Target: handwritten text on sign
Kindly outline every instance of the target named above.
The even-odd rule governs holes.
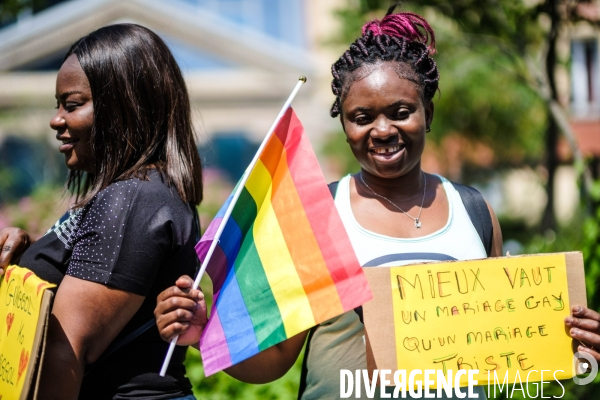
[[[42,297],[44,290],[54,286],[42,280],[27,269],[12,265],[8,267],[4,276],[0,276],[0,398],[18,399],[23,388],[26,373],[32,361],[30,357],[37,325]]]
[[[487,383],[488,371],[495,371],[501,378],[509,370],[509,378],[512,383],[517,372],[521,377],[529,373],[529,382],[539,381],[541,369],[556,372],[556,379],[572,378],[572,362],[571,339],[566,333],[563,320],[570,312],[565,257],[561,254],[527,258],[508,258],[390,268],[391,276],[398,369],[441,369],[445,370],[478,369],[480,373],[474,377],[482,384]]]

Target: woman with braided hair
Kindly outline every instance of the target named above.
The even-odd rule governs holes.
[[[441,176],[426,173],[420,169],[426,134],[433,120],[434,110],[433,98],[438,88],[439,75],[436,63],[431,57],[435,52],[435,37],[432,29],[425,19],[415,13],[393,13],[393,6],[383,19],[369,22],[363,28],[362,34],[332,66],[332,89],[336,98],[331,110],[332,117],[339,116],[349,145],[361,168],[358,173],[344,177],[332,189],[336,205],[360,263],[365,267],[410,264],[427,261],[475,259],[501,255],[502,240],[498,221],[479,193],[470,188],[453,184]],[[299,397],[305,399],[327,399],[340,397],[340,370],[366,369],[365,343],[361,312],[347,312],[314,328],[309,332]],[[168,340],[179,333],[181,344],[197,344],[200,330],[194,322],[196,303],[190,277],[181,277],[176,285],[160,295],[155,313],[162,338]],[[306,336],[305,332],[228,369],[228,373],[241,380],[258,383],[278,378],[292,365],[300,351]],[[467,191],[476,197],[489,220],[487,235],[480,235],[474,225],[462,200],[460,191]],[[478,391],[480,399],[485,397],[482,391]]]
[[[493,211],[475,190],[452,184],[441,176],[425,173],[421,168],[421,158],[424,148],[426,134],[430,129],[434,113],[433,98],[438,88],[439,74],[436,63],[431,56],[435,53],[435,37],[432,29],[425,19],[414,13],[393,13],[393,6],[381,21],[375,20],[364,25],[362,34],[332,66],[332,89],[336,98],[331,110],[331,117],[339,116],[351,150],[361,166],[361,172],[340,179],[335,196],[335,203],[362,267],[412,264],[426,261],[475,259],[501,255],[502,243],[500,227]],[[347,313],[319,326],[310,333],[300,396],[307,399],[339,397],[339,369],[357,370],[365,368],[364,328],[357,313]],[[468,190],[479,198],[489,212],[493,234],[487,235],[487,244],[479,235],[464,204],[459,190]],[[476,390],[481,398],[485,398],[483,390]]]

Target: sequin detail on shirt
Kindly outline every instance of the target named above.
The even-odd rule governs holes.
[[[73,210],[66,213],[46,232],[46,235],[52,232],[54,232],[64,245],[67,250],[72,250],[74,246],[76,238],[75,234],[79,228],[82,219],[83,209],[76,209],[78,210]]]
[[[123,233],[135,192],[139,186],[139,181],[134,179],[114,183],[100,192],[84,207],[85,213],[76,235],[72,256],[66,274],[102,284],[108,284],[110,276],[118,258],[123,238]]]

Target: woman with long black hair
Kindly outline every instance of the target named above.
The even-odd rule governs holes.
[[[80,39],[68,51],[56,81],[57,112],[50,122],[69,170],[68,185],[76,195],[76,203],[42,238],[33,244],[25,232],[11,227],[0,231],[0,269],[13,261],[34,271],[40,277],[58,285],[49,325],[48,338],[41,379],[40,399],[158,399],[193,398],[183,364],[186,348],[178,347],[166,377],[157,375],[168,345],[160,339],[152,313],[157,295],[183,274],[193,274],[198,262],[194,249],[199,229],[195,216],[195,207],[202,199],[202,172],[193,132],[188,94],[179,67],[164,42],[152,31],[134,24],[120,24],[101,28]]]

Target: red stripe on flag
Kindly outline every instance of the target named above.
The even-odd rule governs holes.
[[[284,146],[287,153],[289,170],[313,231],[331,275],[336,285],[337,290],[345,310],[349,310],[371,299],[372,295],[366,279],[361,269],[351,244],[328,189],[324,184],[325,180],[311,146],[305,135],[298,132],[290,133],[296,130],[304,131],[301,124],[291,107],[283,117],[275,132],[278,138],[285,140]]]
[[[298,276],[309,301],[314,318],[317,323],[323,322],[335,315],[342,314],[344,310],[332,278],[329,271],[293,181],[290,176],[286,154],[282,144],[277,136],[273,135],[261,157],[261,161],[267,168],[273,181],[272,192],[272,205]]]

